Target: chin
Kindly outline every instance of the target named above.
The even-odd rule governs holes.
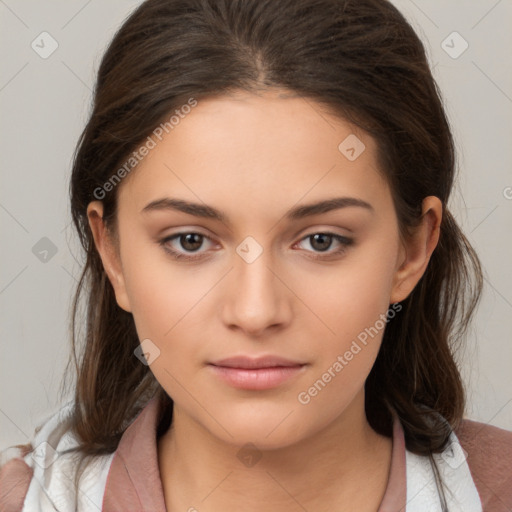
[[[270,450],[288,447],[308,436],[306,425],[298,416],[297,411],[291,407],[287,409],[280,407],[277,412],[264,411],[260,408],[254,408],[248,415],[242,410],[235,414],[229,413],[216,416],[220,423],[225,427],[229,434],[217,424],[214,425],[214,435],[220,438],[225,442],[239,447],[252,443],[261,450]]]

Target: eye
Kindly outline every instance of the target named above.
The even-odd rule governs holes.
[[[165,238],[159,242],[163,249],[175,259],[180,260],[196,260],[205,257],[205,251],[198,251],[203,245],[204,239],[213,243],[211,238],[203,234],[196,232],[181,232]],[[354,240],[344,236],[329,232],[316,232],[308,235],[300,240],[295,246],[306,240],[310,240],[310,244],[315,254],[309,257],[316,259],[327,258],[342,254],[346,251],[347,247],[353,244]],[[332,245],[333,240],[339,244],[338,248],[332,251],[327,252]],[[171,242],[178,241],[183,251],[172,247]]]
[[[193,254],[201,248],[205,239],[211,241],[213,241],[205,235],[195,232],[183,232],[175,234],[160,241],[160,243],[166,252],[168,252],[173,258],[178,259],[194,260],[203,257],[204,253]],[[180,241],[179,244],[185,251],[185,253],[172,248],[169,243],[176,240]],[[192,253],[187,254],[187,251],[191,251]]]
[[[306,240],[308,240],[311,247],[313,247],[315,254],[310,257],[317,259],[339,255],[344,253],[349,246],[353,244],[354,240],[338,234],[329,232],[319,232],[310,234],[303,238],[300,243]],[[339,245],[339,247],[333,251],[327,252],[332,245],[334,239]]]

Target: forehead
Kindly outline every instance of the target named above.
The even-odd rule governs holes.
[[[197,101],[197,105],[181,116],[178,123],[158,140],[153,136],[156,143],[123,183],[119,192],[120,211],[123,205],[140,211],[151,201],[166,197],[179,197],[196,202],[203,201],[229,213],[230,208],[237,216],[266,215],[277,205],[289,205],[337,196],[353,196],[369,202],[384,202],[389,199],[389,192],[377,166],[375,141],[367,134],[352,124],[328,112],[325,107],[308,98],[284,96],[280,90],[258,94],[240,93]]]

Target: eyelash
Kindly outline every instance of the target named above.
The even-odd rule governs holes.
[[[190,231],[192,232],[181,232],[165,238],[159,241],[159,243],[170,256],[177,260],[193,261],[204,258],[204,253],[196,253],[192,256],[185,255],[180,252],[170,248],[167,244],[173,240],[178,239],[182,236],[190,234],[198,235],[208,240],[212,241],[211,238],[201,233]],[[340,248],[334,251],[327,253],[316,253],[320,256],[308,256],[311,258],[316,260],[325,259],[345,253],[348,247],[353,244],[354,240],[338,234],[326,231],[319,231],[305,236],[298,242],[301,242],[318,234],[330,236],[341,244]]]

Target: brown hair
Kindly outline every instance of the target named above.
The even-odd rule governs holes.
[[[119,308],[93,240],[85,210],[100,189],[154,128],[192,98],[199,100],[239,90],[252,92],[276,87],[315,101],[369,133],[377,142],[380,168],[390,186],[403,238],[420,220],[422,199],[431,194],[441,199],[444,209],[439,241],[423,277],[408,298],[401,302],[402,310],[386,327],[380,351],[366,383],[366,413],[371,426],[379,433],[391,437],[393,414],[397,414],[403,426],[408,450],[429,455],[446,447],[450,427],[455,427],[462,418],[465,403],[464,392],[454,354],[478,302],[483,282],[479,260],[447,207],[455,175],[454,143],[439,91],[431,73],[421,40],[397,9],[388,0],[146,0],[126,20],[107,49],[99,69],[91,117],[80,138],[74,158],[70,188],[72,217],[87,257],[73,305],[73,359],[77,372],[74,410],[69,422],[86,456],[114,452],[125,429],[148,400],[157,394],[172,412],[172,402],[147,367],[133,355],[139,343],[132,315]],[[117,188],[103,197],[105,223],[115,235]],[[81,336],[80,296],[86,294],[84,331]]]

